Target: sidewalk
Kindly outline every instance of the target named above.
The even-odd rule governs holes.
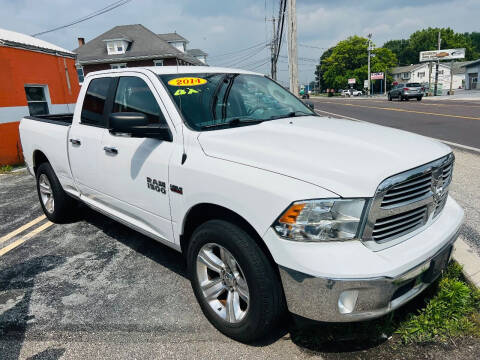
[[[431,101],[441,100],[464,101],[480,101],[480,90],[470,90],[456,89],[454,95],[429,96],[422,99],[426,100]]]

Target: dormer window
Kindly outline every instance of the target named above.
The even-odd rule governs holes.
[[[109,55],[124,54],[127,50],[129,42],[130,41],[128,41],[124,39],[113,39],[111,40],[105,40],[106,42],[108,56]]]

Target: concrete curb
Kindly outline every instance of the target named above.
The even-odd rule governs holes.
[[[459,264],[463,266],[463,271],[464,275],[468,281],[478,288],[480,288],[480,258],[463,239],[462,237],[459,237],[454,246],[453,257]]]

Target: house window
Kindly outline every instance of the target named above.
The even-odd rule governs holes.
[[[402,78],[404,79],[408,79],[410,78],[410,74],[409,72],[406,72],[402,73]]]
[[[126,52],[127,44],[127,42],[125,41],[111,41],[107,42],[107,52],[109,55],[116,54],[122,54]]]
[[[444,73],[444,70],[438,70],[438,74],[441,75],[445,74]]]
[[[159,59],[161,60],[154,60],[153,63],[154,61],[154,66],[161,66],[165,65],[163,63],[163,59]]]
[[[26,85],[25,88],[26,96],[29,109],[30,116],[42,115],[49,114],[48,104],[46,94],[46,90],[45,92],[46,86],[44,85]]]
[[[79,65],[76,66],[78,67],[76,67],[78,79],[80,84],[82,84],[84,80],[84,74],[83,67]]]
[[[418,72],[417,75],[419,78],[424,78],[425,76],[425,72]]]
[[[117,69],[126,68],[127,66],[127,64],[125,63],[116,63],[114,64],[110,64],[112,70],[113,69]]]

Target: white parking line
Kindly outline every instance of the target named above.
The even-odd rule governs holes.
[[[435,140],[440,141],[446,144],[466,150],[467,150],[480,153],[480,149],[478,148],[473,147],[460,144],[444,140],[441,139],[428,137],[429,138]],[[367,124],[367,121],[362,120],[355,118],[339,114],[316,109],[315,112],[319,113],[319,112],[338,117],[361,122],[366,122]],[[318,114],[321,115],[323,114]]]

